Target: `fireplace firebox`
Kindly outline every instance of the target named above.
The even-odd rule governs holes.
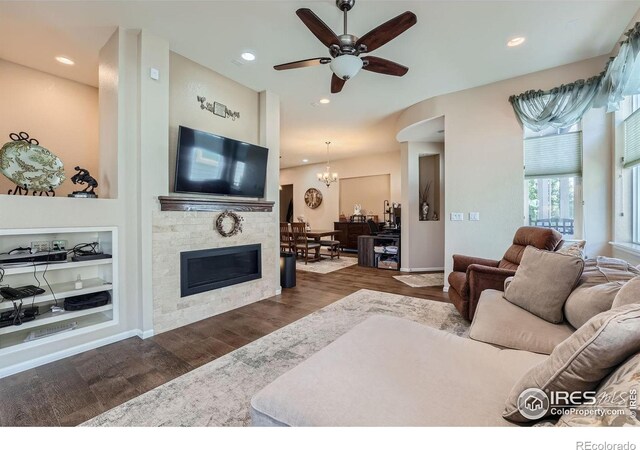
[[[249,245],[202,250],[185,252],[181,252],[181,297],[184,297],[262,278],[261,255],[261,244]]]

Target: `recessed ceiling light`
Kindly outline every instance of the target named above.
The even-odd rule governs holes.
[[[520,45],[524,43],[526,39],[523,37],[516,37],[512,39],[511,39],[507,42],[507,46],[510,47],[515,47]]]
[[[330,99],[326,98],[323,98],[319,100],[319,103],[322,104],[328,104],[330,103]]]
[[[69,58],[62,56],[56,56],[55,59],[60,63],[66,65],[74,65],[75,63],[74,61]]]
[[[241,54],[242,59],[243,59],[246,61],[254,61],[256,58],[255,54],[254,54],[250,52],[245,52]]]
[[[304,163],[306,163],[310,160],[306,159],[303,159],[302,162]]]

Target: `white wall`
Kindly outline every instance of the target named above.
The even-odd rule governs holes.
[[[444,115],[446,124],[445,163],[445,183],[446,203],[441,215],[445,221],[445,265],[447,273],[452,269],[451,255],[457,253],[487,257],[500,258],[509,245],[517,228],[523,225],[523,131],[515,116],[507,97],[532,89],[546,89],[601,73],[608,57],[599,57],[467,90],[428,99],[409,108],[400,115],[397,130],[401,131],[413,124]],[[589,210],[589,240],[595,243],[594,251],[608,253],[601,243],[609,239],[607,222],[611,216],[611,201],[606,199],[607,195],[590,188],[586,188],[585,203],[593,206]],[[597,165],[609,157],[606,146],[608,131],[586,134],[584,155],[601,155],[596,158],[586,160],[585,173],[592,177]],[[460,222],[448,221],[449,212],[465,212],[465,220]],[[480,212],[480,222],[468,222],[468,212]],[[596,116],[605,114],[601,111],[593,111],[586,120],[602,123]]]
[[[153,214],[158,208],[158,196],[167,195],[169,190],[169,117],[170,113],[169,100],[170,85],[169,56],[169,42],[143,30],[139,36],[138,42],[139,62],[138,80],[140,105],[139,110],[139,169],[137,191],[139,206],[138,249],[140,260],[140,293],[142,329],[147,332],[153,330],[154,289],[153,276],[154,253],[152,240]],[[159,69],[160,78],[156,81],[150,77],[151,68]]]
[[[587,242],[585,250],[587,257],[593,257],[599,255],[610,256],[612,251],[608,243],[612,238],[613,194],[613,181],[612,172],[613,156],[611,115],[606,115],[602,109],[595,109],[589,111],[583,118],[582,125],[583,133],[583,199],[584,203],[583,216],[584,238]]]
[[[280,171],[280,185],[293,184],[294,194],[294,220],[301,215],[316,229],[333,229],[333,223],[338,220],[340,214],[344,213],[347,217],[353,214],[353,209],[339,211],[339,181],[328,188],[317,180],[317,173],[326,171],[326,164],[322,163],[284,169]],[[331,171],[338,173],[340,178],[346,178],[390,174],[390,202],[401,202],[400,151],[392,152],[362,157],[331,161]],[[312,187],[319,189],[323,196],[323,202],[317,209],[312,210],[304,203],[304,194],[307,189]]]
[[[377,216],[377,222],[384,221],[384,201],[390,199],[390,175],[385,174],[383,175],[371,175],[360,177],[347,178],[341,177],[339,185],[339,205],[340,211],[352,211],[355,204],[360,204],[362,213],[368,216],[371,215]]]
[[[62,160],[67,178],[56,190],[56,195],[63,196],[83,188],[72,184],[70,179],[76,172],[73,167],[80,166],[87,169],[98,179],[99,142],[98,137],[98,89],[93,87],[0,59],[0,146],[10,141],[9,134],[25,131],[33,138],[37,139],[41,146],[48,149]],[[6,194],[16,186],[4,176],[0,174],[0,194]],[[99,190],[99,195],[108,196],[108,190]]]
[[[169,56],[170,67],[169,152],[170,158],[168,167],[169,181],[169,190],[173,192],[175,173],[175,166],[178,132],[179,125],[254,144],[260,146],[259,125],[260,101],[258,92],[248,88],[172,51]],[[226,105],[229,109],[240,112],[240,118],[235,120],[219,117],[206,110],[201,109],[200,104],[197,100],[197,96],[204,96],[211,104],[215,101]]]
[[[401,144],[402,191],[401,230],[401,270],[406,272],[432,270],[442,270],[444,266],[444,221],[420,221],[420,202],[419,195],[420,181],[419,176],[420,156],[434,154],[440,155],[441,163],[444,159],[444,145],[439,143],[406,142]],[[440,188],[440,205],[444,205],[445,197],[445,190]],[[440,183],[443,184],[443,175],[444,167],[440,164]]]

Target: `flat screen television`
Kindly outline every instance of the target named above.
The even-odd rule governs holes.
[[[247,143],[180,126],[178,138],[175,184],[175,193],[193,193],[231,196],[264,198],[268,153],[268,149]]]

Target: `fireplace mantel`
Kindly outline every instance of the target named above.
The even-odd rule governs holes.
[[[191,211],[212,212],[227,211],[250,212],[271,212],[273,208],[274,202],[261,200],[236,200],[216,198],[180,196],[158,196],[161,207],[161,211]]]

